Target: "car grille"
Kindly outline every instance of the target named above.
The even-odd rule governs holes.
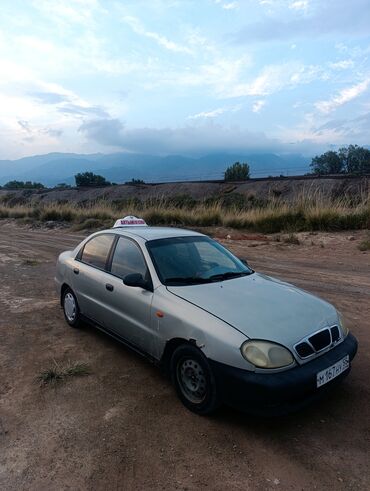
[[[336,343],[340,340],[340,332],[338,326],[331,326],[333,327],[321,330],[302,341],[295,346],[295,350],[300,358],[306,358],[311,356]]]

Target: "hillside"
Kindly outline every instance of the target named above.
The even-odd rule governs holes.
[[[42,203],[63,203],[72,202],[86,205],[93,202],[103,200],[109,202],[132,199],[138,199],[142,201],[155,198],[159,199],[186,196],[198,201],[210,198],[217,198],[234,195],[242,195],[248,199],[265,200],[272,197],[279,197],[289,202],[301,194],[312,195],[319,193],[328,198],[348,196],[355,202],[361,201],[370,191],[370,177],[353,178],[344,176],[320,178],[298,177],[293,178],[253,179],[243,182],[230,183],[205,181],[201,182],[186,182],[134,185],[122,185],[94,188],[83,188],[35,190],[0,190],[0,200],[13,204]]]

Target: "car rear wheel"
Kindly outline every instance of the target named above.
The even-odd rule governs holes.
[[[65,319],[70,326],[75,327],[79,327],[81,321],[80,317],[80,313],[77,300],[74,294],[71,289],[67,288],[63,291],[62,301],[62,305]]]
[[[207,359],[199,349],[194,346],[184,344],[179,346],[172,355],[171,362],[171,377],[177,393],[179,397],[185,406],[192,411],[198,414],[204,415],[212,413],[219,405],[215,380]]]

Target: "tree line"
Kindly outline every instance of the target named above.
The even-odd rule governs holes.
[[[350,146],[340,148],[338,151],[328,151],[320,155],[313,158],[310,166],[313,173],[321,175],[332,174],[348,174],[359,175],[370,174],[370,150],[357,145],[348,145]]]

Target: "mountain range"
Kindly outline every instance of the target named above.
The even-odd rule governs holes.
[[[258,177],[282,175],[298,175],[308,172],[310,159],[299,154],[288,154],[280,155],[272,153],[246,154],[245,155],[220,153],[194,158],[179,155],[159,156],[143,154],[125,153],[102,154],[49,153],[49,154],[26,157],[16,160],[0,160],[0,186],[12,180],[40,182],[46,186],[54,186],[60,183],[75,184],[74,175],[81,172],[90,171],[103,176],[111,182],[121,183],[135,179],[141,179],[147,182],[156,182],[217,179],[222,179],[225,169],[236,161],[249,163],[251,170],[251,177]]]

